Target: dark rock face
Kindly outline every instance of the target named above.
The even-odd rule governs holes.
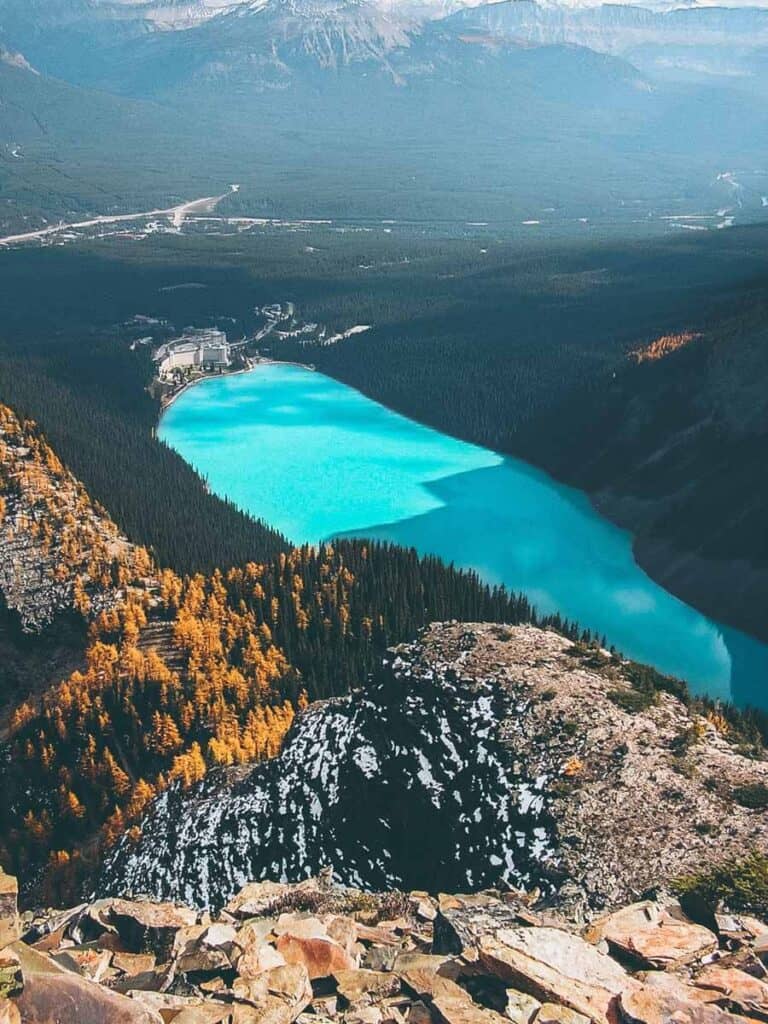
[[[147,894],[216,909],[251,879],[301,880],[331,864],[337,880],[360,888],[474,892],[501,882],[539,891],[549,905],[587,919],[714,862],[741,859],[747,849],[768,849],[768,820],[762,810],[739,805],[733,792],[768,785],[768,759],[758,751],[744,751],[738,732],[721,732],[717,723],[663,690],[639,710],[629,698],[636,696],[629,663],[535,627],[447,623],[432,625],[416,643],[400,646],[366,689],[312,707],[298,719],[279,758],[259,765],[215,772],[191,791],[173,788],[157,798],[144,821],[136,845],[126,836],[112,854],[99,881],[102,894]]]
[[[146,893],[199,906],[220,906],[248,880],[267,877],[299,880],[332,863],[338,880],[365,888],[418,887],[431,890],[478,889],[501,880],[520,886],[541,885],[545,861],[552,857],[552,827],[541,792],[545,779],[530,779],[498,740],[499,723],[516,711],[511,696],[493,681],[463,681],[455,669],[418,666],[397,656],[366,689],[345,698],[314,705],[298,720],[279,759],[252,768],[214,772],[191,792],[172,787],[155,802],[136,845],[124,838],[107,864],[99,887],[103,893]]]

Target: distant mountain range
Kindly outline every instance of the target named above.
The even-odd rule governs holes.
[[[453,2],[412,6],[388,0],[168,0],[130,3],[125,0],[0,0],[0,42],[17,77],[4,88],[12,109],[30,90],[23,77],[36,74],[35,102],[24,106],[33,132],[55,112],[55,122],[22,157],[45,161],[44,178],[64,166],[71,179],[110,162],[110,151],[127,149],[135,184],[148,183],[156,197],[166,149],[197,152],[201,195],[233,179],[244,184],[233,211],[328,215],[413,216],[529,220],[542,208],[566,209],[571,220],[634,204],[641,219],[673,201],[716,210],[734,198],[717,177],[735,170],[749,175],[763,167],[768,77],[768,9],[694,8],[664,12],[619,5],[576,9],[521,0],[453,10]],[[17,154],[0,164],[0,177],[18,175],[18,132],[0,122],[0,153]],[[62,81],[88,91],[103,115],[83,123],[76,94],[61,103]],[[130,132],[110,130],[109,99],[151,102],[130,110]],[[188,192],[177,160],[165,185],[174,196]],[[63,134],[75,141],[76,155],[51,144]],[[164,120],[161,154],[154,121]],[[50,213],[67,213],[57,202]]]

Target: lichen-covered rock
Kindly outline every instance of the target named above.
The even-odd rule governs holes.
[[[18,884],[16,878],[6,874],[0,868],[0,949],[15,941],[19,937],[20,929],[18,910]]]

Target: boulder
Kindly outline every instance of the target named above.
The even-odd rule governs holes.
[[[239,975],[245,978],[254,978],[266,971],[286,965],[286,961],[282,954],[271,945],[265,943],[253,942],[236,960],[235,965]]]
[[[23,976],[20,958],[13,948],[0,949],[0,997],[12,997],[18,994],[23,988]]]
[[[552,927],[503,929],[497,935],[484,938],[477,948],[478,965],[485,971],[497,977],[506,985],[530,994],[541,1001],[561,1004],[595,1021],[607,1020],[617,996],[629,986],[636,984],[619,964],[576,935]]]
[[[392,971],[398,955],[398,949],[391,947],[381,947],[373,946],[366,951],[363,957],[363,966],[367,969],[375,971]]]
[[[135,954],[120,952],[113,953],[112,957],[111,964],[115,969],[124,974],[130,976],[152,971],[156,963],[156,957],[152,954]]]
[[[272,929],[273,933],[277,936],[288,934],[298,938],[330,938],[326,925],[317,917],[292,913],[280,914]]]
[[[482,1008],[474,1002],[469,994],[457,984],[449,979],[434,975],[435,983],[431,1000],[431,1008],[434,1017],[443,1024],[505,1024],[505,1018],[494,1011]]]
[[[0,996],[0,1024],[21,1024],[21,1018],[19,1010],[15,1003],[4,997]]]
[[[166,993],[136,990],[132,990],[128,994],[133,1000],[150,1010],[158,1014],[166,1022],[173,1020],[185,1009],[198,1005],[200,1000],[190,996],[183,996]]]
[[[716,950],[718,946],[717,938],[710,930],[689,920],[676,904],[670,910],[650,901],[642,901],[598,919],[584,933],[589,942],[606,941],[611,950],[647,967],[666,969],[690,964]]]
[[[711,965],[704,968],[696,977],[694,981],[695,988],[700,990],[704,999],[730,1009],[735,1008],[743,1014],[759,1016],[768,1018],[768,983],[734,967],[723,967],[716,965]]]
[[[54,959],[63,966],[74,970],[93,981],[101,982],[110,976],[117,977],[117,971],[110,972],[112,956],[111,951],[94,948],[86,948],[70,947],[59,953],[51,954]]]
[[[20,924],[18,912],[18,884],[16,878],[6,874],[0,868],[0,949],[4,948],[17,940],[20,935]]]
[[[399,993],[401,986],[400,979],[396,974],[361,969],[359,970],[342,970],[334,972],[334,977],[339,995],[351,1009],[358,1009]]]
[[[536,1024],[590,1024],[590,1018],[566,1007],[561,1005],[549,1003],[544,1003],[536,1017]]]
[[[233,949],[236,932],[230,925],[217,925],[212,926],[198,925],[180,929],[174,937],[173,952],[177,972],[182,974],[214,972],[218,970],[229,970],[232,966],[230,955]]]
[[[458,954],[475,945],[485,936],[494,934],[503,928],[512,928],[520,923],[516,907],[502,902],[497,898],[483,893],[473,895],[449,896],[441,894],[438,900],[438,909],[434,922],[433,952],[437,953]]]
[[[705,1024],[744,1024],[743,1018],[738,1018],[714,1006],[707,1005],[697,999],[696,994],[679,979],[664,972],[651,972],[645,979],[645,983],[626,988],[619,998],[619,1009],[621,1020],[629,1024]]]
[[[338,943],[349,955],[354,957],[362,952],[362,948],[358,943],[358,925],[353,919],[341,916],[332,916],[324,920],[328,936]]]
[[[384,1018],[384,1013],[378,1006],[366,1006],[356,1010],[350,1011],[345,1017],[345,1024],[383,1024]]]
[[[439,973],[444,976],[455,979],[459,972],[459,966],[452,957],[421,953],[414,951],[401,951],[396,956],[392,969],[397,973],[401,974],[408,971],[419,970],[435,974]]]
[[[233,989],[236,1000],[244,1004],[258,1015],[241,1013],[239,1017],[244,1022],[257,1021],[261,1024],[291,1024],[311,1002],[313,997],[312,987],[306,967],[302,964],[291,964],[262,973],[255,979],[236,978]],[[236,1013],[234,1020],[239,1019]]]
[[[171,1018],[173,1024],[222,1024],[229,1021],[232,1008],[229,1004],[210,1002],[198,1003],[192,1006],[188,1006],[179,1013]]]
[[[143,901],[112,900],[106,915],[109,923],[113,925],[131,952],[153,952],[161,962],[169,958],[177,933],[182,929],[194,926],[197,921],[196,911],[172,903]]]
[[[15,948],[19,955],[24,976],[24,989],[15,1001],[24,1024],[63,1024],[70,1021],[77,1024],[163,1024],[163,1018],[155,1012],[125,997],[58,966],[46,956],[30,948],[18,944]]]
[[[541,1003],[533,997],[525,993],[520,992],[514,989],[507,989],[507,998],[504,1016],[515,1024],[531,1024],[541,1007]]]
[[[353,970],[357,966],[354,960],[340,945],[329,938],[307,938],[287,933],[277,937],[276,948],[288,964],[300,964],[306,967],[309,977],[313,980],[333,975],[342,970]]]
[[[408,1012],[407,1019],[407,1024],[433,1024],[432,1020],[432,1016],[428,1008],[425,1003],[421,1001],[417,1001],[412,1004]]]
[[[248,883],[225,907],[226,912],[236,918],[243,919],[260,916],[266,913],[276,902],[297,890],[298,886],[268,881]]]
[[[356,922],[357,930],[357,937],[358,941],[368,944],[396,947],[400,946],[400,940],[393,930],[380,927],[366,925]]]

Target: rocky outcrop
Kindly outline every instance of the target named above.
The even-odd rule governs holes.
[[[469,896],[393,892],[377,894],[336,886],[326,876],[293,885],[273,882],[250,883],[214,918],[175,904],[145,901],[104,900],[63,913],[26,914],[24,937],[0,953],[0,960],[15,963],[14,983],[0,995],[0,1023],[50,1024],[76,1021],[87,1024],[451,1024],[736,1024],[768,1019],[768,956],[759,953],[768,925],[754,919],[729,917],[737,929],[717,934],[686,917],[678,903],[668,899],[625,907],[583,931],[571,918],[535,913],[526,893],[489,891]],[[656,966],[648,971],[627,959],[621,941],[633,921],[641,932],[655,929]]]
[[[123,595],[126,582],[137,583],[150,564],[145,552],[132,546],[102,508],[92,503],[81,483],[62,465],[33,422],[21,421],[9,408],[0,404],[0,589],[6,608],[17,614],[23,632],[40,633],[60,615],[77,611],[87,617],[114,606]],[[119,581],[115,577],[117,562],[122,564]]]
[[[555,634],[531,627],[443,624],[429,628],[419,642],[395,649],[384,669],[364,691],[310,707],[293,728],[280,757],[265,765],[213,773],[194,790],[170,789],[159,798],[142,825],[140,839],[125,838],[110,859],[99,887],[104,895],[145,892],[206,907],[220,907],[251,877],[301,878],[333,863],[336,880],[368,888],[409,887],[474,890],[498,883],[538,889],[548,902],[589,916],[638,898],[652,887],[717,860],[737,858],[752,849],[768,850],[767,815],[738,795],[768,786],[768,763],[762,755],[747,756],[719,716],[703,717],[666,691],[638,700],[631,666],[594,649],[580,647]],[[651,941],[636,952],[650,966],[658,966]]]

